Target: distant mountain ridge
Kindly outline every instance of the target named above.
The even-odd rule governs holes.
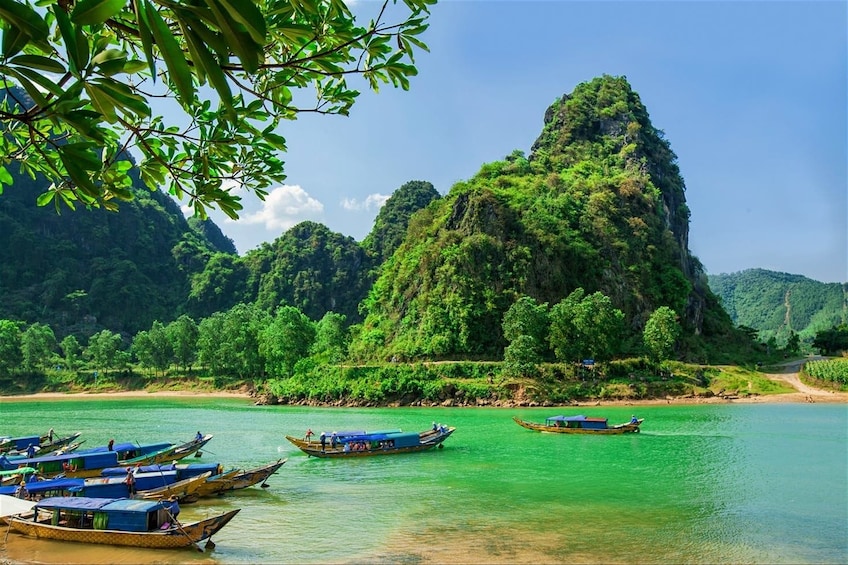
[[[791,332],[795,332],[804,341],[811,342],[817,332],[848,321],[848,283],[824,283],[799,275],[754,268],[728,274],[708,275],[708,281],[711,289],[718,296],[734,323],[758,330],[760,340],[765,342],[773,337],[779,345],[784,345]]]

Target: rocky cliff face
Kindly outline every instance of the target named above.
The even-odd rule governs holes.
[[[684,182],[676,162],[676,157],[662,131],[652,125],[647,110],[624,77],[604,76],[580,85],[570,94],[565,94],[547,109],[542,133],[532,146],[531,160],[542,158],[555,168],[565,168],[574,166],[593,153],[592,148],[602,147],[610,155],[619,156],[625,169],[638,170],[646,174],[651,184],[659,190],[662,208],[657,211],[673,242],[675,263],[692,288],[687,298],[685,317],[697,333],[701,331],[708,288],[705,274],[699,261],[691,255],[688,245],[690,211],[686,203]]]
[[[679,314],[690,337],[725,326],[726,319],[709,290],[700,263],[688,250],[689,211],[685,197],[685,187],[672,150],[660,131],[652,125],[644,106],[625,78],[604,76],[580,85],[550,106],[545,115],[545,124],[528,157],[518,150],[501,161],[485,164],[470,181],[457,183],[448,194],[416,217],[398,251],[387,261],[364,306],[367,312],[362,334],[367,349],[379,350],[379,355],[406,357],[499,356],[505,343],[499,329],[505,311],[522,294],[552,306],[580,286],[588,293],[602,291],[625,313],[633,345],[650,314],[659,306],[670,306]],[[717,307],[716,323],[705,324],[705,317]]]

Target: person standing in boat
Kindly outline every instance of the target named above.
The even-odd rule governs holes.
[[[170,514],[173,519],[174,523],[178,523],[178,516],[180,512],[180,507],[178,503],[178,499],[174,494],[168,498],[167,503],[169,504],[168,509]]]
[[[314,435],[312,430],[309,428],[306,433],[305,435],[305,439],[308,443],[309,442],[311,441],[311,437]]]
[[[321,450],[324,451],[326,446],[326,435],[323,431],[320,435]]]
[[[29,445],[26,450],[26,452],[27,458],[31,459],[35,457],[35,452],[36,452],[35,448],[33,444],[29,444]]]
[[[20,499],[28,499],[28,492],[26,487],[26,483],[24,475],[22,475],[21,480],[18,486],[15,491],[15,496]]]
[[[53,442],[54,432],[54,428],[51,427],[48,433],[48,440],[51,444]]]
[[[115,439],[110,439],[107,445],[107,447],[108,451],[112,451],[113,449]]]
[[[127,467],[127,475],[125,481],[128,491],[128,495],[131,497],[136,494],[136,484],[134,472],[132,467]]]

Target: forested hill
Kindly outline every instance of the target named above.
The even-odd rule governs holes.
[[[362,321],[358,307],[369,291],[384,260],[393,253],[405,235],[411,215],[440,197],[431,183],[424,181],[410,181],[395,190],[380,210],[372,230],[361,244],[350,237],[331,231],[324,225],[313,222],[301,222],[270,243],[265,244],[241,257],[228,254],[217,254],[211,258],[203,271],[194,277],[187,310],[190,315],[201,318],[226,310],[240,302],[255,303],[265,311],[272,312],[280,305],[295,306],[313,320],[320,320],[328,311],[344,315],[348,325]]]
[[[385,265],[364,305],[367,315],[353,350],[359,356],[412,358],[433,357],[498,357],[506,344],[500,329],[505,311],[522,295],[553,306],[579,287],[588,293],[603,292],[623,311],[632,345],[653,310],[666,305],[678,313],[686,331],[682,353],[698,357],[701,337],[728,336],[733,326],[709,288],[700,264],[688,250],[688,213],[683,182],[671,146],[651,123],[645,107],[624,77],[604,76],[576,86],[574,92],[559,99],[546,111],[543,129],[528,158],[520,149],[500,161],[485,164],[472,179],[456,184],[447,195],[413,217],[403,243]]]
[[[802,340],[810,342],[817,332],[844,323],[848,323],[848,284],[820,282],[798,275],[759,269],[749,269],[736,273],[712,275],[708,277],[710,288],[721,300],[726,310],[736,324],[750,327],[758,330],[759,339],[764,342],[773,337],[779,346],[785,344],[791,332],[797,333]]]
[[[0,195],[0,269],[0,318],[49,324],[59,336],[71,333],[87,336],[103,328],[130,334],[149,328],[154,320],[169,320],[181,310],[188,294],[191,275],[202,269],[213,252],[234,251],[234,245],[211,223],[195,224],[204,231],[191,227],[174,201],[162,192],[147,190],[135,176],[132,191],[135,199],[121,203],[118,213],[78,206],[76,210],[62,208],[59,214],[52,206],[38,207],[35,200],[45,189],[43,180],[15,173],[14,184]],[[217,247],[203,232],[212,234],[218,243]]]

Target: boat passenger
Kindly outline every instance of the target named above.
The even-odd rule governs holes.
[[[110,439],[107,446],[108,451],[112,451],[113,449],[115,439]]]
[[[168,510],[171,515],[175,524],[178,522],[178,516],[180,512],[180,508],[177,497],[174,494],[167,499],[168,506]]]
[[[432,422],[432,430],[434,431],[438,431],[438,427],[436,421]]]
[[[198,442],[203,440],[203,436],[200,431],[198,431],[195,437],[195,441],[199,441]]]
[[[320,435],[321,450],[323,451],[325,450],[326,442],[326,435],[323,431]]]
[[[129,497],[133,496],[136,492],[135,478],[132,467],[127,467],[127,474],[126,478],[124,482],[126,483],[128,491]]]
[[[310,427],[306,432],[305,436],[305,440],[308,442],[312,441],[311,440],[311,438],[314,434]]]
[[[336,447],[337,441],[337,433],[335,432],[333,432],[331,436],[331,447],[334,448]]]
[[[636,416],[634,415],[633,415],[630,423],[633,424],[638,423],[638,420]]]
[[[25,478],[22,475],[21,481],[15,491],[15,496],[20,499],[28,499],[28,492],[26,486]]]
[[[351,450],[350,443],[345,443],[343,448],[344,452],[350,452]]]
[[[26,450],[27,459],[28,458],[32,459],[35,455],[35,451],[36,453],[35,447],[33,444],[29,444],[29,445]]]
[[[53,442],[54,432],[54,428],[51,427],[47,435],[48,435],[48,441],[52,443]]]

